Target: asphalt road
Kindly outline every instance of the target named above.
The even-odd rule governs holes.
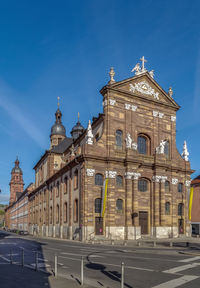
[[[22,247],[24,251],[24,264],[34,268],[35,264],[36,250],[38,257],[38,267],[47,271],[54,271],[54,265],[55,253],[58,257],[58,275],[69,279],[73,279],[78,282],[80,278],[81,257],[83,256],[84,262],[84,282],[89,285],[96,287],[100,287],[119,288],[121,279],[121,262],[124,262],[125,274],[124,288],[171,288],[175,287],[190,288],[200,288],[200,250],[196,250],[175,248],[160,248],[156,247],[154,248],[119,246],[110,246],[85,244],[78,242],[66,241],[51,239],[34,238],[30,236],[26,236],[22,237],[12,233],[6,233],[0,230],[0,265],[9,264],[11,260],[15,264],[22,264]],[[183,250],[186,254],[179,253]]]

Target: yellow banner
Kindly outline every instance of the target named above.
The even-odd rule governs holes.
[[[104,181],[103,194],[102,204],[101,211],[101,217],[104,217],[105,210],[106,206],[107,194],[108,180],[109,179],[105,179]]]
[[[190,190],[189,206],[188,212],[189,216],[188,214],[189,217],[189,220],[191,220],[192,207],[193,197],[193,187],[191,187]]]

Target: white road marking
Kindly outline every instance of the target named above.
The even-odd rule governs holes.
[[[63,266],[65,264],[61,263],[58,263],[58,265]]]
[[[168,273],[175,274],[175,273],[189,269],[196,267],[200,265],[200,263],[191,263],[193,264],[188,264],[176,267],[168,270],[163,271],[161,272]]]
[[[37,266],[39,268],[43,268],[50,267],[50,265],[45,263],[38,263]],[[31,266],[35,267],[35,263],[29,265],[31,265]]]
[[[60,254],[65,255],[71,255],[81,257],[81,256],[85,256],[87,255],[82,255],[78,254],[65,252],[61,252]],[[59,257],[60,257],[60,256],[59,255]]]
[[[157,271],[152,269],[142,268],[131,266],[126,266],[126,269],[130,269],[139,270],[145,271],[156,272],[154,271],[159,272]],[[112,264],[103,262],[104,263],[98,262],[92,262],[92,264],[97,264],[111,266],[117,267],[121,267],[121,265]],[[70,260],[79,261],[80,263],[80,259],[68,257],[63,256],[59,256],[59,258],[70,259]],[[89,262],[85,261],[83,262],[85,262],[89,264]]]
[[[5,257],[0,255],[0,259],[1,258],[6,261],[9,262],[11,261]]]
[[[195,261],[200,259],[200,256],[195,256],[197,257],[188,258],[181,260],[177,261],[180,262],[190,262]]]
[[[46,259],[39,258],[37,259],[44,262],[48,262],[48,260]]]
[[[185,275],[179,278],[168,281],[153,287],[151,288],[174,288],[180,286],[198,278],[199,278],[199,276]]]
[[[106,258],[104,256],[98,255],[88,255],[89,258]]]

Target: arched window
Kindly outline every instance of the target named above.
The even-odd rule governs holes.
[[[123,210],[123,200],[121,199],[117,199],[116,204],[116,208],[117,212],[122,212]]]
[[[74,204],[74,222],[78,222],[78,199],[75,199]]]
[[[138,153],[141,154],[147,154],[148,151],[147,146],[147,137],[143,136],[144,135],[139,135],[137,140],[139,141],[137,141],[138,147]]]
[[[123,132],[120,130],[116,130],[116,148],[118,149],[122,149],[123,143]]]
[[[66,194],[68,190],[68,177],[65,177],[64,180],[64,194]]]
[[[183,214],[183,203],[179,203],[178,206],[178,216],[182,216]]]
[[[138,190],[141,192],[146,192],[148,189],[148,181],[145,179],[139,179],[138,182]]]
[[[74,189],[78,189],[78,170],[75,170],[74,175]]]
[[[169,181],[165,181],[165,193],[168,193],[170,190],[170,185]]]
[[[95,185],[102,186],[103,184],[103,175],[98,173],[98,174],[95,175]]]
[[[59,223],[59,205],[57,205],[56,208],[56,223]]]
[[[116,178],[116,186],[121,187],[123,186],[123,177],[119,175],[117,175]]]
[[[164,153],[167,158],[169,157],[169,142],[170,141],[166,140],[164,148]]]
[[[57,182],[56,189],[56,196],[59,197],[59,191],[60,187],[59,182]]]
[[[64,213],[63,211],[64,215],[64,222],[66,223],[68,218],[67,215],[68,211],[67,210],[67,202],[65,202],[64,205]]]
[[[101,211],[102,199],[100,198],[96,198],[95,201],[95,213],[101,213]]]
[[[170,215],[170,204],[171,203],[167,202],[165,204],[165,213],[166,215]]]
[[[182,193],[183,191],[183,184],[182,183],[178,183],[178,192]]]

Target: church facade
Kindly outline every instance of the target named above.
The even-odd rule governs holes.
[[[145,61],[143,56],[141,68],[138,63],[133,70],[136,74],[132,77],[118,82],[114,80],[115,72],[111,67],[109,83],[102,88],[100,92],[103,98],[103,113],[89,121],[87,129],[82,126],[79,120],[71,132],[71,137],[66,137],[66,132],[62,122],[62,114],[58,106],[56,113],[56,120],[51,129],[51,145],[34,167],[35,171],[35,188],[29,195],[29,225],[30,233],[46,236],[80,240],[85,241],[97,238],[106,239],[138,239],[144,236],[160,238],[165,237],[177,237],[181,234],[190,235],[190,227],[188,219],[188,211],[187,196],[190,185],[190,176],[192,172],[188,158],[187,144],[184,144],[183,154],[181,156],[176,147],[176,112],[180,108],[173,98],[171,87],[168,93],[164,91],[154,79],[153,71],[147,71],[144,65]]]

